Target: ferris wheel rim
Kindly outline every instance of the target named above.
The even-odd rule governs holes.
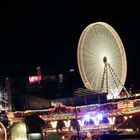
[[[83,59],[81,54],[83,50],[84,44],[83,46],[84,40],[90,30],[93,26],[100,25],[104,27],[108,32],[110,32],[117,45],[117,46],[119,49],[121,56],[121,60],[124,60],[120,63],[122,63],[122,77],[121,75],[120,80],[124,85],[127,73],[127,63],[125,51],[123,44],[121,40],[121,39],[118,34],[113,27],[108,24],[104,22],[95,22],[97,23],[92,23],[87,26],[83,31],[81,35],[78,43],[77,56],[78,65],[80,76],[81,74],[81,78],[84,84],[87,89],[94,90],[94,89],[91,85],[87,78],[85,70],[84,71]],[[119,87],[119,92],[121,89],[121,87]]]

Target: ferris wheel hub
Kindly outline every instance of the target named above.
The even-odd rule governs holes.
[[[103,60],[104,64],[108,63],[107,62],[107,57],[105,56],[104,55]]]
[[[122,41],[117,33],[109,24],[102,22],[95,22],[97,23],[92,23],[85,28],[80,37],[78,44],[77,58],[78,62],[78,66],[80,74],[81,77],[84,84],[87,89],[92,90],[104,92],[108,92],[108,99],[113,98],[118,98],[120,92],[124,86],[125,81],[126,77],[127,67],[127,62],[125,52]]]

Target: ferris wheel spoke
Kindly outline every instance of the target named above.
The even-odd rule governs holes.
[[[85,85],[88,81],[89,85],[87,88],[100,91],[101,86],[104,92],[106,89],[108,93],[109,94],[117,92],[120,92],[125,81],[126,75],[126,68],[127,64],[126,61],[126,57],[122,42],[117,33],[111,26],[103,22],[98,22],[89,25],[85,28],[80,38],[78,45],[78,60],[80,72],[80,74]],[[107,63],[108,65],[106,69],[106,71],[104,74],[104,67]],[[120,83],[119,81],[120,78]]]

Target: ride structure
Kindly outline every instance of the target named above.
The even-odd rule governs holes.
[[[125,81],[126,79],[127,67],[127,63],[126,56],[122,41],[117,33],[109,24],[102,22],[97,22],[89,25],[85,28],[80,37],[78,45],[77,58],[79,71],[83,82],[86,88],[92,91],[108,92],[108,99],[117,98],[118,98],[120,92],[123,88],[126,92],[129,98],[129,94],[124,86]]]

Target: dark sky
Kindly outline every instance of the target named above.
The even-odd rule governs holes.
[[[80,35],[85,27],[89,24],[98,21],[103,21],[108,23],[117,31],[121,38],[125,48],[127,59],[128,67],[126,83],[126,87],[130,87],[131,83],[135,89],[140,89],[140,77],[139,79],[140,65],[139,63],[140,59],[139,49],[140,27],[140,7],[137,6],[137,3],[131,3],[123,4],[118,1],[112,1],[112,3],[99,1],[100,2],[90,1],[86,0],[85,2],[73,0],[67,1],[68,0],[62,1],[47,1],[43,2],[38,0],[28,1],[27,2],[18,0],[20,1],[8,2],[0,4],[0,46],[1,50],[0,57],[0,80],[8,76],[20,76],[33,73],[38,66],[45,67],[49,69],[53,69],[63,71],[73,68],[77,69],[77,61],[76,57],[77,53],[77,46]]]

